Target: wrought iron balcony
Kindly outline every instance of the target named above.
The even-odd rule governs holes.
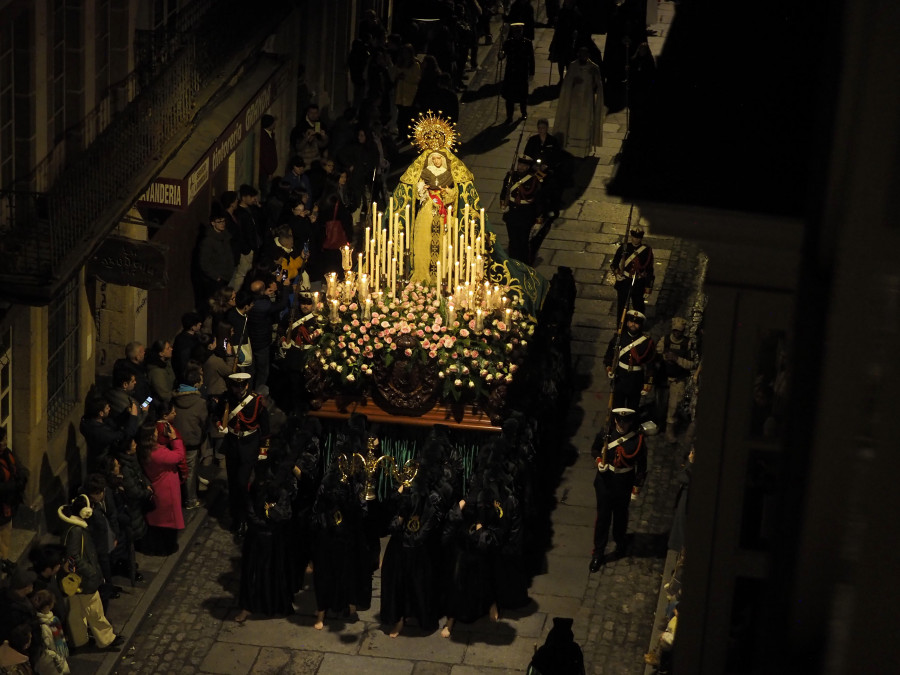
[[[292,10],[294,5],[276,0],[224,0],[200,19],[190,34],[182,35],[165,61],[139,76],[139,92],[82,153],[69,161],[47,192],[36,192],[38,174],[28,181],[30,189],[0,190],[0,292],[6,299],[45,305],[54,295],[61,284],[83,265],[99,242],[108,234],[188,132],[194,115],[216,91],[210,83],[230,64],[234,67],[254,53]]]

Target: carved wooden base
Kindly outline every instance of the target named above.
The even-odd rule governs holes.
[[[493,432],[501,432],[501,427],[494,424],[484,411],[470,404],[438,404],[423,415],[417,416],[392,414],[382,409],[371,400],[363,397],[330,399],[324,402],[320,408],[309,411],[310,415],[322,418],[339,419],[347,419],[353,413],[365,414],[371,422],[395,424],[403,426],[431,426],[437,424],[442,424],[452,428]]]

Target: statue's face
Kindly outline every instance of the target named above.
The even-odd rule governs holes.
[[[442,168],[444,160],[442,155],[436,153],[430,156],[430,160],[431,164],[437,168]]]

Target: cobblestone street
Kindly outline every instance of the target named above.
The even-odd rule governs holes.
[[[563,210],[542,245],[536,269],[550,279],[560,265],[573,268],[578,291],[573,324],[572,352],[578,388],[566,425],[575,462],[565,470],[556,492],[557,505],[552,514],[553,546],[546,556],[547,572],[534,578],[530,594],[533,603],[523,612],[505,614],[498,624],[484,619],[470,626],[461,625],[450,640],[417,634],[413,628],[398,639],[389,638],[378,620],[379,600],[354,623],[329,623],[324,631],[313,630],[314,599],[309,589],[298,595],[296,615],[278,619],[252,618],[241,626],[232,620],[237,611],[239,548],[214,517],[220,503],[194,514],[196,532],[137,630],[131,634],[131,648],[116,658],[91,655],[73,657],[73,673],[256,673],[399,673],[464,675],[524,672],[535,647],[542,644],[555,616],[573,617],[575,638],[583,649],[588,674],[633,675],[645,672],[643,657],[651,642],[676,492],[675,476],[685,457],[687,448],[667,444],[661,435],[650,440],[649,475],[644,489],[631,506],[629,533],[632,538],[630,556],[605,565],[597,574],[588,574],[595,508],[591,444],[606,415],[609,392],[602,357],[615,328],[615,290],[604,282],[609,262],[628,224],[629,206],[606,194],[605,187],[625,133],[625,113],[609,115],[604,128],[605,143],[594,158],[580,160],[575,173],[576,185],[565,192]],[[461,107],[462,158],[475,175],[476,186],[502,244],[506,238],[499,207],[499,187],[513,157],[522,121],[512,127],[496,126],[496,46],[483,48],[484,62],[471,79]],[[668,330],[667,319],[678,313],[690,319],[702,268],[701,251],[688,242],[653,235],[653,225],[642,221],[648,232],[645,242],[654,248],[657,284],[648,304],[648,324],[655,339]],[[552,66],[547,57],[552,30],[538,27],[535,42],[537,68],[523,145],[540,117],[550,118],[552,128],[557,98],[546,84]],[[660,26],[650,46],[659,51],[665,26]]]

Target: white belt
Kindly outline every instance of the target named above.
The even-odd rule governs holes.
[[[245,437],[256,433],[259,429],[254,429],[252,430],[239,432],[232,430],[230,427],[227,432],[238,437]]]
[[[615,467],[611,467],[614,473],[619,474],[626,473],[634,470],[634,467],[621,468]]]
[[[639,365],[629,365],[625,364],[620,361],[618,364],[618,368],[625,370],[629,372],[634,372],[642,370],[643,366]]]

